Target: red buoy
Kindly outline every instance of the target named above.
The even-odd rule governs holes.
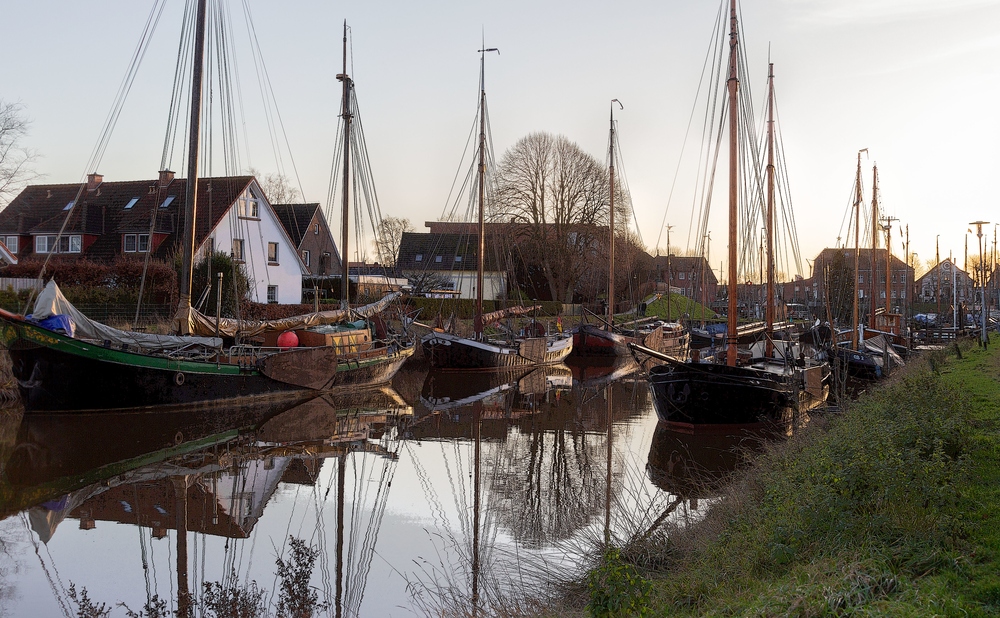
[[[278,347],[284,350],[298,346],[299,342],[297,334],[293,331],[284,331],[278,336],[277,341]]]

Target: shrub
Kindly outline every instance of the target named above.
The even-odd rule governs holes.
[[[652,587],[651,582],[643,577],[635,567],[623,561],[619,549],[611,547],[605,550],[599,566],[588,573],[586,583],[590,598],[587,608],[591,615],[598,617],[639,616],[646,616],[649,611],[650,594]]]

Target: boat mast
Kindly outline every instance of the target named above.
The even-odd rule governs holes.
[[[342,233],[341,246],[342,267],[341,284],[341,309],[349,309],[349,252],[348,248],[349,236],[349,192],[350,170],[350,145],[351,123],[352,118],[350,100],[352,85],[352,81],[347,73],[346,55],[347,51],[347,27],[345,19],[343,38],[343,72],[337,75],[337,80],[343,82],[342,106],[343,132],[343,167],[342,208],[341,229]]]
[[[767,153],[768,160],[767,167],[766,245],[767,257],[767,277],[766,288],[767,296],[765,308],[765,356],[769,358],[773,355],[774,307],[774,252],[773,245],[774,211],[774,157],[773,146],[774,139],[773,132],[774,128],[773,111],[774,96],[773,89],[773,63],[769,63],[769,69]]]
[[[486,142],[486,126],[485,121],[486,105],[485,82],[485,52],[500,51],[496,48],[484,48],[479,50],[481,57],[481,69],[480,76],[481,80],[479,154],[478,171],[478,235],[476,304],[474,323],[475,340],[482,340],[484,324],[482,319],[483,311],[484,266],[485,250],[485,180],[486,160],[485,156]]]
[[[189,317],[191,306],[194,242],[197,206],[197,187],[200,145],[200,118],[202,94],[206,8],[206,0],[199,0],[197,9],[194,56],[193,62],[188,155],[188,170],[186,182],[184,214],[184,227],[181,250],[182,264],[180,275],[179,304],[176,316],[177,329],[180,334],[190,334]]]
[[[609,273],[607,320],[606,330],[613,331],[614,301],[614,272],[615,250],[615,208],[614,204],[615,186],[614,164],[615,160],[614,146],[615,140],[615,130],[613,114],[613,107],[617,102],[622,110],[624,106],[616,99],[611,100],[610,122],[609,153],[610,198],[609,221]]]
[[[736,0],[730,0],[730,62],[728,84],[729,108],[730,157],[729,164],[729,249],[727,338],[727,366],[735,366],[737,359],[737,268],[738,184],[738,89],[739,85],[738,74],[738,25],[736,7]]]
[[[870,288],[871,292],[869,324],[871,328],[875,329],[876,297],[877,248],[878,232],[878,227],[877,164],[873,168],[872,211],[871,230],[871,275]]]
[[[899,220],[894,217],[888,216],[884,218],[886,223],[885,227],[886,231],[886,287],[885,312],[887,316],[891,311],[891,261],[892,257],[891,244],[891,232],[892,222]]]
[[[859,242],[860,226],[860,209],[862,197],[861,192],[861,152],[867,152],[867,149],[860,149],[858,154],[856,178],[855,217],[854,285],[855,289],[852,293],[853,297],[852,312],[852,328],[851,343],[852,349],[857,350],[859,346],[859,336],[858,332],[859,322],[859,313],[858,286],[860,267],[860,246]]]

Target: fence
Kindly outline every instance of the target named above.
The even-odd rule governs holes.
[[[42,283],[36,278],[20,278],[0,277],[0,290],[6,290],[10,289],[16,292],[23,290],[31,290],[40,291],[42,288]]]

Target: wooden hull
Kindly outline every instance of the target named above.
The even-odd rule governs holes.
[[[281,378],[278,372],[270,377],[260,368],[260,363],[247,359],[242,362],[228,363],[200,360],[185,360],[124,350],[64,336],[18,319],[3,317],[0,338],[12,358],[12,368],[26,412],[43,411],[96,411],[229,401],[245,397],[281,392],[319,390]],[[320,369],[328,374],[322,387],[371,384],[388,381],[413,349],[408,354],[400,353],[357,361],[345,359]],[[294,348],[278,355],[300,356],[303,365],[316,356],[311,348]]]
[[[423,338],[421,343],[424,355],[432,367],[437,369],[480,370],[505,369],[562,363],[572,350],[573,342],[571,337],[523,339],[518,341],[513,345],[503,345],[487,341],[477,341],[442,332],[431,332]]]
[[[669,363],[649,369],[649,381],[659,419],[680,430],[690,431],[709,430],[727,431],[738,425],[759,424],[785,426],[792,421],[797,413],[816,407],[825,401],[828,390],[827,379],[830,371],[824,366],[813,366],[807,370],[797,369],[789,373],[777,373],[754,367],[730,367],[726,365],[709,363]]]
[[[690,338],[684,329],[668,330],[661,327],[650,332],[632,336],[605,330],[590,324],[581,324],[575,331],[573,337],[573,357],[595,358],[630,357],[628,343],[635,343],[682,360],[687,358]]]

